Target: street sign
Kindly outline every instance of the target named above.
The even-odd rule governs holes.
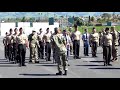
[[[30,27],[33,27],[33,22],[30,22]]]
[[[111,26],[112,24],[112,22],[107,22],[107,26]]]
[[[73,24],[74,23],[74,19],[72,18],[68,18],[68,22],[69,22]]]
[[[15,27],[18,27],[18,22],[16,22],[15,25]]]
[[[49,18],[49,25],[54,25],[54,18]]]

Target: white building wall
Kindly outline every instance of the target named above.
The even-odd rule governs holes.
[[[30,27],[30,22],[18,22],[18,28],[17,26],[18,30],[21,26],[22,27],[26,35],[29,35],[32,31],[33,30],[37,30],[35,31],[39,32],[39,30],[41,27],[44,33],[45,33],[47,28],[50,28],[50,31],[54,32],[54,28],[57,27],[59,27],[59,23],[54,23],[54,25],[49,25],[49,22],[33,22],[33,27]],[[15,23],[1,23],[0,28],[1,32],[1,36],[5,36],[5,34],[7,31],[8,33],[10,28],[12,28],[14,31],[15,25]]]

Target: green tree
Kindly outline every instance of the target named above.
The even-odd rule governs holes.
[[[79,18],[80,17],[75,17],[74,20],[75,24],[79,25],[80,26],[84,25],[84,23],[83,19]]]
[[[95,21],[95,17],[92,16],[90,19],[93,23]]]
[[[21,22],[25,22],[26,20],[26,18],[24,16],[21,21]]]
[[[107,13],[103,13],[102,16],[102,18],[106,21],[110,19],[111,18],[111,14]]]

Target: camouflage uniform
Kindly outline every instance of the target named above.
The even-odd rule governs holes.
[[[73,43],[74,42],[70,43],[70,53],[72,56],[73,52]],[[68,33],[72,41],[72,31],[68,31]]]
[[[65,42],[66,44],[66,41],[63,35],[61,34],[57,34],[53,36],[52,41],[52,45],[53,45],[55,49],[55,53],[56,55],[55,56],[57,57],[55,57],[57,61],[58,65],[58,71],[61,72],[62,72],[62,68],[63,66],[63,70],[66,71],[68,70],[67,65],[68,65],[67,62],[67,57],[66,53],[67,51],[66,46],[62,43]]]
[[[53,55],[53,64],[55,61],[55,64],[57,60],[55,51],[55,47],[52,47]],[[53,36],[57,34],[53,33],[51,36],[51,43],[53,40]]]
[[[32,61],[34,64],[37,60],[37,55],[38,57],[37,49],[38,51],[37,47],[39,46],[38,40],[38,36],[36,35],[30,34],[28,38],[30,50],[30,63]]]
[[[119,39],[117,31],[115,31],[111,33],[112,35],[113,40],[112,43],[112,51],[113,61],[118,59],[118,37]]]

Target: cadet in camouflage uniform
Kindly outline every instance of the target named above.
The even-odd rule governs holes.
[[[7,56],[8,52],[7,47],[7,42],[6,41],[8,33],[6,31],[5,35],[7,35],[3,38],[4,50],[4,55],[7,60],[8,56],[8,54]]]
[[[105,51],[104,50],[106,50],[104,49],[104,43],[101,41],[101,45],[103,49],[103,59],[105,59]],[[103,35],[105,35],[106,33],[104,29],[102,30],[102,37],[103,37]],[[102,39],[101,39],[102,40]]]
[[[94,28],[93,27],[92,34],[91,33],[89,39],[92,51],[92,57],[98,57],[96,56],[97,50],[97,49],[99,41],[99,36],[97,32],[96,34],[96,29]]]
[[[104,66],[108,66],[107,65],[111,66],[110,62],[111,58],[112,50],[112,34],[111,36],[109,28],[106,28],[105,32],[107,33],[105,34],[104,34],[101,40],[102,46],[104,44],[103,48],[105,53],[104,54],[104,58],[105,62],[104,60]]]
[[[68,33],[71,39],[72,39],[72,27],[69,27]],[[73,52],[73,43],[71,43],[70,46],[70,53],[72,56]]]
[[[56,63],[57,59],[56,60],[55,48],[56,47],[52,47],[53,55],[53,63]],[[53,40],[53,36],[56,35],[55,31],[55,29],[53,34],[52,32],[51,39],[51,43]]]
[[[113,57],[112,61],[117,61],[118,59],[118,42],[119,36],[116,30],[115,31],[115,26],[112,26],[111,29],[112,32],[111,32],[113,40],[112,43],[112,57]]]
[[[55,49],[55,52],[57,60],[58,66],[58,73],[55,74],[58,75],[62,75],[62,68],[62,66],[65,73],[63,75],[67,75],[67,69],[68,71],[67,65],[68,67],[67,62],[67,58],[66,51],[67,53],[66,45],[66,41],[63,35],[61,34],[60,33],[58,29],[59,28],[55,28],[55,33],[57,34],[53,35],[52,40],[52,47],[56,48]]]
[[[38,52],[37,54],[37,48],[40,47],[38,41],[38,37],[36,33],[37,32],[33,30],[32,32],[33,33],[29,35],[28,38],[30,51],[30,61],[28,62],[39,63],[39,61],[37,61],[37,56]]]

